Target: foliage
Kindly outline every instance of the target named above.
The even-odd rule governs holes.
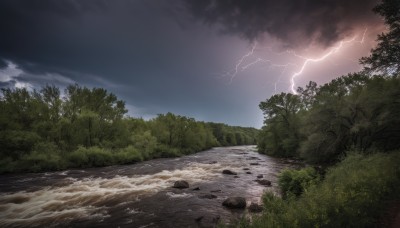
[[[290,156],[303,158],[312,163],[335,163],[345,156],[345,151],[356,149],[367,154],[377,150],[386,151],[400,148],[400,123],[397,114],[400,110],[400,77],[370,76],[360,73],[355,73],[335,79],[324,85],[318,87],[313,82],[305,89],[299,88],[299,95],[289,95],[297,99],[282,99],[289,94],[276,95],[259,105],[265,112],[265,125],[259,135],[258,146],[260,152],[272,155],[286,157]],[[314,91],[309,92],[310,88]],[[293,107],[290,109],[284,107]]]
[[[39,90],[28,91],[27,89],[2,89],[0,99],[0,164],[0,173],[7,172],[35,172],[47,170],[58,170],[70,167],[91,167],[131,163],[159,157],[175,157],[207,149],[216,146],[255,144],[257,130],[253,128],[232,127],[223,124],[199,122],[194,119],[170,113],[159,115],[155,118],[148,121],[138,118],[132,118],[124,115],[127,111],[123,102],[114,95],[101,88],[86,88],[75,84],[67,87],[63,97],[57,87],[48,85]]]
[[[298,197],[310,187],[316,185],[320,180],[320,176],[315,169],[311,167],[309,167],[298,170],[285,169],[279,176],[278,182],[282,193],[282,197],[284,198]]]
[[[297,156],[296,148],[299,146],[300,135],[299,134],[299,122],[298,113],[303,109],[303,105],[300,99],[300,96],[286,93],[282,93],[273,96],[264,102],[261,102],[259,106],[265,115],[264,126],[260,135],[259,142],[259,150],[270,155],[278,155],[286,157],[293,157]]]
[[[373,227],[380,215],[380,209],[385,206],[385,200],[396,197],[399,190],[400,182],[400,168],[398,165],[400,161],[400,153],[398,151],[388,154],[381,153],[367,156],[357,154],[351,154],[344,160],[335,167],[330,169],[327,173],[325,179],[319,184],[310,186],[298,199],[290,198],[287,200],[282,199],[270,193],[266,193],[263,197],[265,210],[262,216],[254,218],[252,224],[246,224],[241,227],[351,227]]]
[[[384,33],[378,35],[378,42],[377,47],[371,50],[371,56],[361,58],[360,62],[365,66],[365,70],[369,72],[379,72],[391,75],[400,74],[400,0],[382,0],[381,3],[374,8],[374,12],[385,18],[384,22],[388,27],[389,32]]]

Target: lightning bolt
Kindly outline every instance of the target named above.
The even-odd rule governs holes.
[[[237,62],[233,71],[229,71],[222,75],[222,77],[229,76],[230,76],[230,83],[232,82],[234,78],[239,72],[240,66],[244,61],[247,58],[253,55],[256,47],[256,42],[252,45],[252,49],[247,53],[240,58]],[[243,68],[240,70],[244,70]]]
[[[346,41],[341,41],[338,46],[332,48],[329,52],[322,56],[318,58],[310,58],[304,57],[293,52],[293,53],[296,57],[301,58],[305,60],[301,67],[299,71],[294,73],[291,77],[290,82],[291,80],[291,90],[293,94],[297,94],[297,92],[295,88],[295,78],[302,74],[308,64],[312,62],[319,62],[324,60],[330,56],[336,53],[342,48],[344,44],[355,42],[362,44],[364,43],[365,37],[367,30],[367,28],[365,28],[364,32],[360,41],[356,41],[356,36],[351,39]]]
[[[267,63],[269,64],[268,68],[277,67],[281,67],[286,68],[291,65],[293,66],[297,66],[297,65],[293,63],[281,64],[276,64],[271,60],[265,59],[258,57],[255,61],[247,63],[246,65],[245,61],[246,59],[254,55],[255,50],[258,49],[257,46],[257,42],[255,42],[252,46],[251,50],[247,53],[242,56],[237,62],[233,70],[227,72],[221,75],[223,77],[229,76],[230,78],[230,83],[231,83],[238,73],[247,69],[254,65],[255,65],[261,62],[263,63]],[[276,53],[279,55],[287,53],[287,51],[280,53]]]
[[[255,60],[246,64],[246,59],[254,55],[256,49],[262,50],[263,49],[267,49],[271,52],[276,55],[290,54],[305,61],[300,65],[300,69],[292,74],[290,78],[290,89],[293,94],[297,94],[295,87],[295,79],[302,74],[310,63],[315,63],[323,61],[332,55],[338,52],[342,49],[344,45],[354,43],[358,43],[363,44],[365,40],[366,34],[368,29],[365,28],[360,40],[356,40],[356,36],[349,40],[340,41],[338,45],[330,49],[331,50],[319,57],[315,58],[306,57],[298,54],[292,50],[288,50],[278,53],[273,52],[271,47],[257,48],[257,42],[254,43],[250,51],[242,56],[237,62],[233,70],[229,71],[222,75],[223,77],[230,76],[230,84],[238,73],[247,69],[259,63],[268,63],[268,68],[277,67],[283,68],[277,82],[274,83],[275,95],[277,91],[277,85],[281,79],[282,75],[286,72],[289,66],[294,66],[298,67],[299,65],[293,63],[279,64],[274,63],[272,60],[266,59],[259,57]]]

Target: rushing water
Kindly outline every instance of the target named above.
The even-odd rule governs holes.
[[[291,162],[258,154],[253,146],[243,146],[239,147],[216,148],[180,158],[158,159],[131,165],[65,171],[35,174],[0,175],[0,227],[180,227],[212,227],[219,221],[228,223],[242,216],[245,211],[241,210],[232,210],[225,208],[221,205],[224,199],[230,196],[242,196],[246,198],[248,205],[252,202],[259,203],[263,191],[277,191],[276,175],[284,168],[294,166]],[[181,190],[172,188],[173,183],[178,180],[185,180],[189,182],[190,188]],[[272,181],[272,187],[265,187],[254,181],[259,174],[263,175],[265,179]],[[237,172],[239,176],[225,175],[221,173],[225,168]],[[213,199],[203,198],[204,194],[212,194],[218,197]],[[201,190],[193,190],[196,186]]]

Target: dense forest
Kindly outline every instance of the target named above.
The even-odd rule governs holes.
[[[142,119],[126,116],[125,104],[114,95],[101,88],[86,88],[75,84],[67,87],[62,96],[60,89],[54,86],[47,85],[38,91],[30,91],[24,88],[9,89],[4,87],[1,91],[0,106],[0,172],[40,171],[47,170],[58,170],[71,167],[88,167],[130,163],[160,157],[173,157],[188,154],[217,146],[256,144],[257,128],[234,127],[219,123],[208,123],[196,121],[195,119],[170,113],[162,114],[148,121]]]
[[[314,165],[298,170],[285,170],[279,176],[279,186],[283,197],[278,197],[271,193],[266,193],[263,198],[265,212],[260,216],[255,216],[251,222],[244,220],[240,222],[240,227],[380,227],[391,226],[390,221],[397,214],[385,215],[390,208],[396,208],[393,212],[398,214],[400,175],[400,121],[398,117],[400,110],[400,0],[382,0],[373,11],[384,17],[388,30],[378,36],[378,43],[369,56],[360,59],[360,63],[364,65],[364,71],[337,78],[326,84],[319,86],[314,82],[310,82],[305,88],[299,87],[296,94],[282,93],[271,97],[259,105],[265,116],[264,125],[259,135],[258,144],[259,152],[274,156],[303,159],[306,163]]]
[[[355,73],[335,79],[329,83],[318,87],[315,82],[311,82],[304,88],[298,88],[298,95],[283,93],[274,95],[265,102],[261,102],[260,107],[266,116],[265,123],[259,138],[259,147],[260,151],[269,155],[302,158],[311,163],[335,163],[345,156],[348,151],[355,150],[367,154],[376,151],[389,151],[400,147],[400,121],[398,117],[400,110],[400,76],[369,76],[363,73]]]

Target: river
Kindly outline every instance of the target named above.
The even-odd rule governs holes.
[[[218,221],[229,223],[241,217],[247,211],[226,209],[222,205],[223,200],[231,196],[240,196],[245,197],[248,205],[252,202],[261,203],[261,196],[264,191],[272,191],[278,194],[277,181],[277,174],[284,168],[298,166],[290,161],[258,154],[254,146],[240,146],[236,147],[221,147],[178,158],[156,159],[135,164],[85,169],[76,169],[56,172],[0,175],[0,227],[155,227],[213,227]],[[185,180],[190,183],[190,188],[180,190],[172,187],[176,180]],[[272,182],[272,187],[265,187],[254,181],[260,173],[266,179]],[[237,176],[221,174],[223,169],[228,169],[238,173]],[[207,194],[212,194],[217,197],[212,199],[203,198]]]

